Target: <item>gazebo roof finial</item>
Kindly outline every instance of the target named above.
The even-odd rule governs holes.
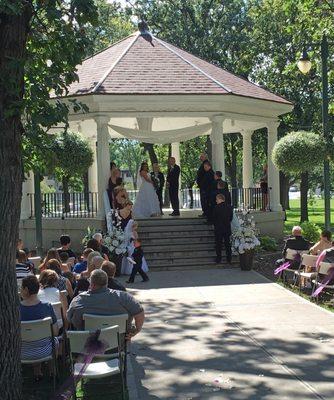
[[[147,22],[143,19],[138,23],[138,28],[141,36],[147,41],[154,47],[152,34],[150,33]]]

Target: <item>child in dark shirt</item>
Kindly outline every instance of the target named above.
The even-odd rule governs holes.
[[[142,262],[144,254],[142,249],[140,240],[136,239],[134,243],[135,248],[133,252],[132,257],[135,263],[133,266],[131,275],[127,283],[133,283],[136,275],[138,273],[140,274],[143,280],[143,282],[149,281],[149,279],[147,275],[142,269]]]

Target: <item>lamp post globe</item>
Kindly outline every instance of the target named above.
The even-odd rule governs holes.
[[[301,73],[306,74],[309,72],[312,66],[312,64],[310,60],[306,51],[307,50],[304,50],[301,57],[297,63],[297,65]]]

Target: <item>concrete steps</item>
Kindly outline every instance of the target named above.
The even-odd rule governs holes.
[[[196,269],[202,269],[216,267],[215,258],[215,244],[213,226],[207,225],[205,220],[201,218],[180,218],[164,217],[160,218],[142,219],[138,220],[138,231],[143,247],[146,259],[151,270]],[[226,265],[225,255],[223,253],[222,266]]]

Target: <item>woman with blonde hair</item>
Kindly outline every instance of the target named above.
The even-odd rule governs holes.
[[[61,291],[67,290],[67,294],[71,299],[73,296],[73,289],[71,284],[69,280],[62,275],[61,267],[61,263],[56,259],[50,259],[46,264],[46,269],[48,269],[52,270],[56,272],[58,276],[58,281],[57,288]]]
[[[58,250],[55,248],[50,248],[47,252],[46,256],[43,261],[40,265],[39,268],[40,272],[46,269],[47,268],[46,266],[49,260],[54,259],[58,260],[61,266],[62,262],[60,258]]]
[[[80,278],[77,283],[77,284],[76,288],[74,292],[74,296],[78,295],[81,292],[86,291],[89,289],[90,283],[89,278],[92,272],[96,269],[100,269],[102,264],[105,260],[104,259],[99,252],[95,251],[94,251],[88,255],[87,260],[87,270],[81,273]]]

